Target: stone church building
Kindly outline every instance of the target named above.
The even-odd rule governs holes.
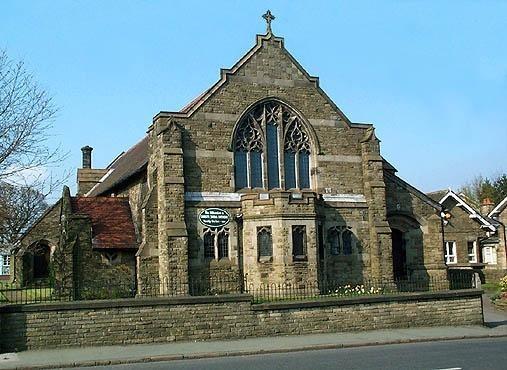
[[[41,221],[46,226],[30,230],[22,241],[20,250],[27,251],[43,239],[48,245],[49,260],[62,249],[73,255],[73,268],[82,270],[81,276],[97,278],[108,267],[126,266],[139,285],[152,280],[163,282],[165,289],[188,286],[192,281],[218,278],[247,280],[249,284],[273,283],[316,284],[324,280],[359,283],[366,279],[444,278],[446,274],[443,247],[441,205],[397,176],[396,169],[382,157],[373,125],[352,122],[319,86],[319,79],[309,74],[285,48],[283,39],[272,34],[269,13],[267,34],[257,35],[255,44],[231,69],[223,69],[217,82],[182,109],[174,112],[162,111],[155,115],[145,137],[103,169],[91,168],[91,147],[83,147],[83,168],[78,169],[78,194],[73,197],[66,190],[62,198]],[[79,265],[95,266],[89,272]],[[106,209],[116,209],[116,214],[109,214]],[[120,227],[113,227],[116,216]]]

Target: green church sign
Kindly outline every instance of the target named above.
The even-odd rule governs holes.
[[[207,208],[202,211],[199,215],[199,221],[204,225],[208,227],[216,228],[226,226],[230,221],[230,214],[226,210],[218,208]]]

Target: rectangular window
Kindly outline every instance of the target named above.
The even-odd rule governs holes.
[[[0,267],[0,274],[3,275],[9,275],[10,273],[10,256],[8,255],[2,255],[0,256],[2,259],[2,263]]]
[[[262,152],[257,152],[251,151],[253,152],[249,152],[250,156],[251,179],[250,188],[263,188],[262,179]]]
[[[267,155],[268,177],[268,188],[270,189],[279,188],[279,169],[278,146],[278,127],[272,124],[267,124]]]
[[[299,152],[299,187],[302,189],[309,189],[310,187],[310,157],[309,153],[305,152]]]
[[[294,153],[290,151],[285,151],[284,156],[285,156],[284,161],[284,166],[285,172],[284,170],[285,178],[285,188],[288,189],[292,189],[296,188],[295,162],[295,153]]]
[[[477,263],[477,249],[476,247],[477,245],[476,241],[469,241],[467,242],[468,258],[468,262],[471,263]]]
[[[456,246],[456,242],[454,241],[446,241],[445,244],[446,252],[445,256],[445,260],[446,264],[453,264],[457,263]]]
[[[483,261],[484,263],[493,264],[497,264],[497,259],[496,248],[494,247],[489,246],[483,248]]]
[[[266,260],[271,260],[273,251],[272,240],[272,234],[270,225],[263,227],[257,227],[257,239],[258,257],[259,261]]]
[[[245,152],[238,151],[234,153],[235,169],[235,185],[236,189],[240,189],[248,187],[247,176],[247,153]]]
[[[292,244],[293,260],[306,260],[306,227],[303,225],[293,225],[292,228]]]

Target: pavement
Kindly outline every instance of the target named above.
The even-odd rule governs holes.
[[[507,337],[507,312],[496,309],[489,301],[489,297],[483,297],[485,326],[435,327],[398,329],[307,335],[251,338],[247,339],[198,342],[180,342],[119,346],[87,347],[28,351],[0,354],[0,369],[42,369],[90,366],[104,366],[120,364],[205,358],[302,351],[406,343],[424,342],[473,338]]]

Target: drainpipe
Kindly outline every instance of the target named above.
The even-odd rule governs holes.
[[[445,256],[446,252],[445,241],[445,227],[443,214],[445,213],[445,210],[441,209],[440,216],[441,227],[442,243],[442,250],[444,258],[444,265],[445,263]],[[446,267],[447,269],[447,265],[446,263]]]

